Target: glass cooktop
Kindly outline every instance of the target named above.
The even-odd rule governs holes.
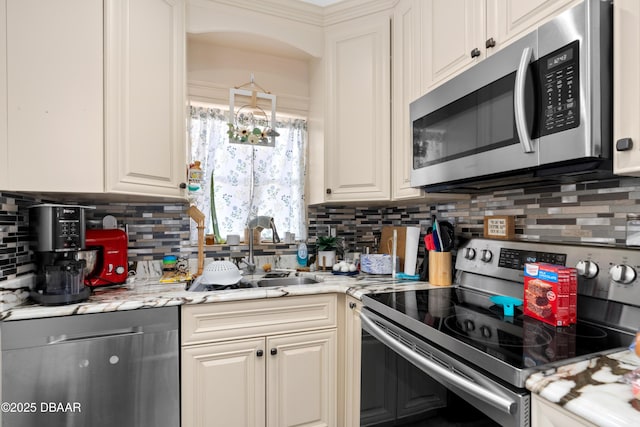
[[[506,363],[517,369],[526,369],[568,359],[604,352],[629,345],[632,339],[632,334],[581,321],[568,327],[556,327],[523,315],[521,307],[517,307],[513,316],[505,316],[502,307],[490,302],[490,295],[474,290],[456,287],[411,291],[399,291],[366,295],[363,299],[365,306],[377,313],[397,323],[428,341],[434,342],[444,348],[452,349],[448,344],[455,341],[465,343],[469,347]],[[459,357],[466,357],[458,352]]]

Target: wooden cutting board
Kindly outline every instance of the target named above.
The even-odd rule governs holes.
[[[404,271],[404,265],[406,242],[406,227],[398,226],[383,226],[378,251],[380,253],[391,255],[393,250],[393,229],[397,230],[397,241],[396,254],[399,258],[399,272]]]

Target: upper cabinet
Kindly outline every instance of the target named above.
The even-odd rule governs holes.
[[[324,137],[325,149],[324,169],[326,190],[325,201],[329,202],[390,200],[390,194],[390,32],[390,15],[384,11],[332,25],[326,28],[326,78],[325,133]]]
[[[640,176],[640,60],[640,3],[636,0],[617,0],[614,4],[614,52],[624,52],[624,54],[614,55],[614,75],[613,79],[614,89],[613,99],[614,103],[614,139],[615,143],[613,156],[614,160],[614,173],[622,175],[629,175]]]
[[[0,101],[0,129],[0,188],[6,186],[8,179],[8,160],[7,156],[8,150],[8,144],[7,134],[8,130],[7,121],[7,56],[6,48],[7,32],[4,25],[5,30],[0,30]],[[0,23],[6,23],[6,0],[0,0]]]
[[[106,0],[105,5],[105,183],[107,192],[180,197],[184,192],[181,185],[186,179],[185,94],[185,6],[183,0]]]
[[[0,176],[0,189],[15,191],[81,193],[115,193],[172,197],[183,197],[185,191],[179,187],[186,177],[186,149],[184,109],[184,4],[182,0],[117,1],[113,0],[63,0],[52,2],[41,0],[3,0],[7,16],[0,16],[6,25],[6,53],[2,55],[0,75],[5,72],[6,105],[0,106],[0,144],[3,172]]]
[[[6,140],[1,157],[6,163],[0,189],[15,191],[62,191],[103,192],[103,0],[64,0],[52,2],[44,0],[5,0],[6,14],[2,27],[6,29],[6,76],[7,90],[6,105]]]
[[[401,0],[394,9],[392,31],[392,94],[392,159],[392,199],[397,200],[418,198],[424,195],[423,191],[418,188],[411,187],[410,180],[413,161],[412,142],[412,132],[410,118],[409,104],[421,95],[421,84],[420,73],[421,67],[420,56],[420,7],[422,0]]]
[[[426,91],[447,80],[525,34],[534,26],[552,18],[560,12],[579,2],[581,0],[534,0],[525,2],[517,0],[430,0],[421,3],[422,8],[422,52],[431,52],[423,59],[423,90]]]
[[[482,0],[432,0],[421,3],[422,13],[422,58],[423,92],[453,76],[485,57],[486,53],[483,42],[486,34],[486,2]]]

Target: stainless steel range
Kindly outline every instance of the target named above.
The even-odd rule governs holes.
[[[457,251],[455,286],[413,291],[398,290],[363,297],[364,308],[361,313],[363,333],[370,335],[418,368],[466,403],[476,408],[484,421],[481,425],[529,426],[530,394],[525,387],[525,381],[533,372],[551,370],[561,364],[619,350],[629,345],[640,323],[640,254],[639,250],[473,239]],[[523,299],[524,263],[536,261],[576,267],[578,271],[578,323],[567,327],[555,327],[526,316],[517,308],[514,316],[505,316],[502,308],[490,301],[492,295],[506,295]]]

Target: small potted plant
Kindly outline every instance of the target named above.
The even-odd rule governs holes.
[[[318,267],[331,267],[335,264],[337,254],[342,254],[341,240],[339,237],[319,236],[316,242]]]

